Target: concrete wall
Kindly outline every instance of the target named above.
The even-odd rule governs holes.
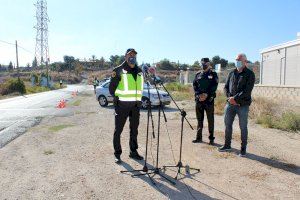
[[[277,101],[282,101],[283,99],[293,101],[294,104],[296,104],[300,105],[300,87],[295,87],[275,86],[269,86],[259,85],[255,85],[255,86],[252,92],[252,97],[259,97],[272,98],[272,100]],[[225,84],[219,84],[218,90],[223,91],[224,85]]]

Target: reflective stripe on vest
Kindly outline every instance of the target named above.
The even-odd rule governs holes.
[[[128,74],[127,71],[123,70],[123,72],[121,75],[121,79],[115,92],[115,96],[118,96],[120,101],[141,101],[143,89],[143,86],[144,82],[142,74],[137,74],[136,81],[134,78],[132,74]]]

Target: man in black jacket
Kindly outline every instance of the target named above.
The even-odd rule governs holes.
[[[216,96],[216,92],[218,84],[218,78],[217,73],[212,70],[210,64],[210,60],[207,58],[202,58],[201,61],[202,71],[198,72],[195,77],[193,84],[195,94],[196,110],[196,115],[198,123],[197,129],[197,133],[196,138],[192,143],[202,143],[202,133],[204,117],[204,110],[206,113],[208,122],[209,134],[209,144],[213,146],[215,137],[214,136],[214,99]]]
[[[227,103],[225,109],[224,119],[225,125],[225,145],[218,150],[222,152],[231,150],[232,126],[235,116],[238,115],[239,119],[239,124],[241,131],[241,141],[242,139],[240,156],[244,157],[246,155],[246,151],[248,134],[248,127],[247,129],[248,119],[249,107],[252,101],[251,94],[255,81],[255,76],[253,72],[246,67],[247,63],[247,58],[245,54],[239,54],[236,59],[236,69],[230,72],[227,78],[224,89],[225,94],[227,97]]]

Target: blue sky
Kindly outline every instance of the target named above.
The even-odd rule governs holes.
[[[98,59],[102,56],[107,60],[111,54],[123,54],[127,48],[132,47],[138,51],[138,62],[154,62],[167,58],[173,61],[191,64],[202,57],[211,57],[218,54],[232,62],[238,52],[246,52],[250,61],[260,60],[259,49],[296,39],[296,33],[300,31],[300,0],[251,0],[246,1],[236,0],[188,0],[184,1],[164,0],[143,1],[133,0],[87,0],[83,1],[65,0],[48,0],[48,14],[50,19],[49,28],[49,46],[51,62],[62,60],[64,55],[71,55],[79,59],[89,58],[94,54]],[[33,61],[35,46],[35,13],[34,0],[0,0],[0,40],[11,42],[17,41],[22,46],[33,53],[28,53],[20,48],[20,62],[22,66]],[[15,63],[15,48],[0,41],[0,64],[7,64],[11,60]]]

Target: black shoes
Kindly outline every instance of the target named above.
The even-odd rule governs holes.
[[[121,164],[122,161],[121,160],[120,155],[115,155],[115,163],[117,164]]]
[[[202,139],[196,139],[191,142],[195,143],[202,143]]]
[[[220,152],[224,152],[231,151],[231,148],[232,147],[228,146],[225,145],[221,147],[217,150]]]
[[[130,153],[129,157],[136,160],[143,160],[144,158],[143,157],[139,155],[137,151],[133,152],[130,152]]]
[[[136,160],[141,160],[145,159],[143,157],[139,155],[137,151],[133,152],[130,152],[130,153],[129,157]],[[117,164],[121,164],[122,162],[121,157],[120,159],[120,155],[115,155],[114,158],[115,163]]]
[[[241,150],[239,156],[241,157],[245,157],[246,155],[246,148],[241,148]]]

